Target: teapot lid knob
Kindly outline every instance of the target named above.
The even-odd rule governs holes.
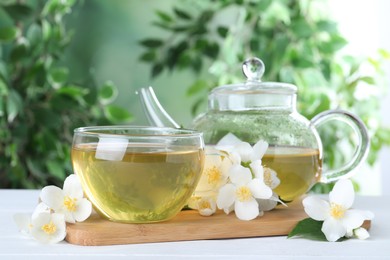
[[[265,70],[265,66],[261,59],[254,57],[252,58],[250,58],[244,61],[242,66],[242,70],[248,81],[261,81],[261,77],[263,76]]]

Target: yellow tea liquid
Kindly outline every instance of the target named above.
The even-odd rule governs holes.
[[[97,159],[96,153],[97,143],[91,143],[87,144],[79,144],[72,148],[72,159],[74,171],[80,178],[85,192],[97,211],[107,218],[115,221],[139,223],[167,220],[175,215],[181,210],[196,187],[203,165],[203,150],[183,150],[158,148],[151,152],[151,147],[125,147],[123,158],[119,159]]]
[[[263,166],[268,167],[276,171],[277,175],[281,182],[279,186],[274,191],[285,201],[290,201],[307,192],[312,186],[315,183],[319,180],[321,174],[322,162],[319,151],[315,149],[295,147],[270,147],[265,155],[263,156],[262,161]]]

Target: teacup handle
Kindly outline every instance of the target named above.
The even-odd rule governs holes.
[[[326,183],[335,181],[341,178],[350,178],[353,174],[352,170],[357,167],[360,163],[364,161],[367,156],[369,151],[370,141],[367,129],[364,123],[356,116],[346,111],[342,110],[334,109],[336,110],[328,110],[321,113],[317,115],[311,120],[311,124],[316,128],[325,123],[331,120],[338,120],[343,122],[349,125],[354,131],[358,137],[358,143],[354,154],[351,160],[347,163],[338,169],[334,169],[323,172],[321,177],[320,182]]]

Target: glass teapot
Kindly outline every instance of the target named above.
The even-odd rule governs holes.
[[[205,144],[209,146],[216,145],[220,139],[229,133],[233,134],[241,140],[253,145],[260,140],[268,141],[269,147],[262,159],[262,164],[276,172],[278,177],[281,181],[280,185],[274,190],[283,200],[289,201],[305,193],[317,182],[331,182],[341,178],[351,177],[352,171],[366,158],[369,148],[369,139],[366,127],[362,121],[351,113],[341,110],[330,110],[320,113],[310,121],[298,113],[296,109],[297,87],[291,84],[274,82],[262,82],[261,78],[265,70],[263,62],[257,58],[250,58],[243,63],[243,72],[247,79],[246,83],[220,86],[212,90],[208,98],[209,108],[207,112],[196,117],[189,128],[203,131]],[[322,172],[323,149],[321,140],[318,133],[317,127],[331,120],[341,120],[350,126],[357,135],[358,139],[356,150],[350,162],[338,169],[333,169],[326,172]],[[151,87],[140,90],[140,95],[143,106],[150,122],[157,126],[179,126],[166,112],[158,101]]]

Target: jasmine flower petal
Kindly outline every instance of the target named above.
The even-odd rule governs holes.
[[[42,202],[49,206],[51,209],[56,210],[60,209],[62,206],[64,194],[62,190],[60,188],[50,185],[52,186],[47,186],[43,188],[40,194],[40,198]]]
[[[66,227],[63,214],[53,213],[52,214],[44,212],[39,214],[37,218],[32,221],[32,227],[31,232],[32,236],[40,242],[46,244],[50,244],[57,243],[65,238],[66,234]]]
[[[237,217],[241,220],[251,220],[256,218],[259,214],[259,209],[257,201],[255,199],[251,199],[253,200],[242,202],[240,201],[236,201],[234,205],[235,205],[234,210]]]
[[[329,194],[329,202],[338,204],[342,206],[346,209],[350,209],[353,204],[355,195],[352,183],[350,180],[346,179],[342,179],[342,180],[337,181],[333,189]]]
[[[269,199],[272,195],[273,194],[272,190],[259,179],[256,178],[254,179],[248,183],[248,187],[250,190],[254,198],[261,199]]]
[[[252,158],[252,148],[250,144],[246,142],[242,142],[234,146],[234,150],[240,155],[242,163],[243,162],[250,162]]]
[[[229,173],[230,173],[229,176],[231,182],[236,185],[243,185],[247,183],[252,180],[252,175],[250,169],[244,167],[236,164],[231,167]]]
[[[364,240],[370,237],[370,236],[367,230],[361,227],[354,230],[354,235],[359,239]]]
[[[242,141],[233,134],[231,133],[229,133],[222,138],[219,141],[216,145],[215,148],[219,150],[230,152],[234,147],[236,145],[242,142]]]
[[[308,216],[315,220],[321,221],[326,219],[330,217],[329,216],[330,206],[328,202],[317,197],[312,196],[308,196],[310,197],[307,197],[302,201],[304,208],[305,211]]]
[[[269,211],[273,209],[277,206],[279,200],[277,195],[276,193],[272,193],[274,194],[268,199],[256,199],[259,205],[260,212],[261,211]]]
[[[22,234],[26,235],[30,234],[31,226],[32,228],[31,219],[31,214],[23,213],[17,213],[13,215],[14,222],[15,222],[19,230]]]
[[[268,148],[268,143],[262,140],[259,140],[253,147],[253,151],[251,161],[253,161],[261,159],[264,155],[266,151]]]
[[[235,199],[235,189],[234,185],[233,185],[229,183],[229,184],[224,185],[220,190],[217,199],[217,205],[219,209],[225,209],[231,207],[232,204],[233,206]]]
[[[363,211],[354,209],[349,209],[351,210],[346,211],[342,220],[341,219],[342,223],[347,230],[353,230],[361,226],[366,218],[365,219],[365,215]]]
[[[75,221],[80,222],[84,221],[85,220],[91,215],[92,209],[92,205],[90,201],[84,198],[80,199],[79,199],[77,207],[78,209],[73,214]]]
[[[68,196],[74,198],[82,198],[83,196],[83,190],[79,178],[78,180],[78,176],[74,174],[70,174],[65,180],[63,188],[63,192]]]
[[[264,181],[264,169],[262,165],[261,166],[262,162],[261,160],[256,160],[251,162],[250,167],[254,174],[256,178],[261,179],[259,180]]]
[[[343,226],[341,222],[332,218],[328,218],[326,219],[325,219],[321,229],[322,231],[325,235],[328,241],[333,242],[337,241],[340,238],[346,235],[347,231],[347,229]]]

